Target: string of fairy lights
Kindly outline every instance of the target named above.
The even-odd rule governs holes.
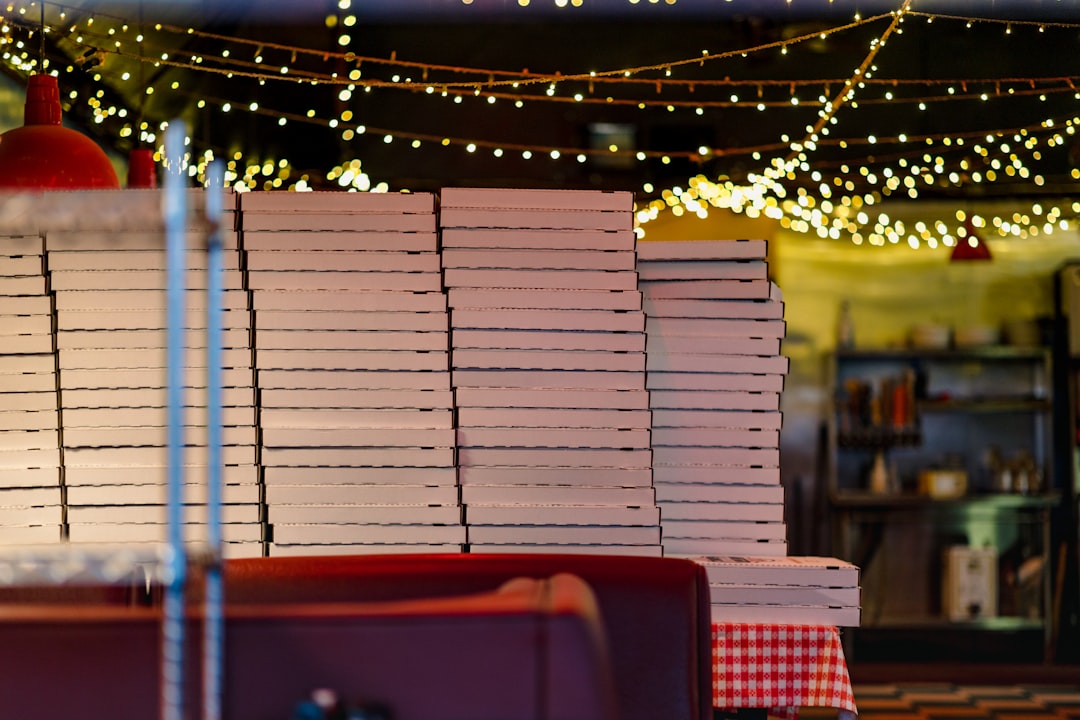
[[[35,55],[36,33],[42,32],[72,61],[65,71],[87,71],[99,89],[83,98],[73,89],[65,99],[71,105],[85,103],[94,124],[116,128],[117,137],[157,147],[166,123],[149,121],[118,98],[165,92],[190,96],[198,107],[273,117],[282,128],[296,122],[326,128],[346,142],[379,140],[412,149],[439,146],[474,155],[584,163],[601,156],[641,163],[689,161],[705,165],[710,159],[739,157],[753,169],[740,178],[692,176],[683,187],[641,189],[654,200],[641,203],[636,214],[639,235],[661,214],[707,216],[712,208],[772,219],[794,232],[876,246],[894,244],[933,248],[974,240],[974,234],[1015,238],[1042,236],[1067,227],[1080,210],[1080,203],[1035,202],[1007,215],[984,217],[969,211],[907,225],[879,209],[885,199],[917,199],[930,192],[1019,180],[1043,188],[1047,180],[1037,169],[1046,158],[1065,152],[1080,122],[1080,117],[1049,113],[1017,128],[985,127],[935,134],[842,135],[846,114],[862,107],[907,106],[926,112],[947,103],[1033,102],[1036,106],[1056,97],[1080,100],[1080,76],[1066,75],[911,79],[882,77],[877,62],[891,60],[885,46],[914,22],[997,27],[1004,38],[1080,29],[1080,23],[1042,22],[925,13],[911,9],[911,0],[898,0],[897,9],[751,47],[713,51],[703,49],[656,64],[575,72],[539,72],[423,63],[401,58],[364,56],[350,50],[359,20],[346,0],[325,21],[340,50],[322,50],[223,35],[162,23],[149,25],[48,1],[45,24],[36,23],[36,2],[8,2],[0,21],[0,54],[7,65],[20,73],[61,71]],[[536,103],[597,105],[623,109],[701,115],[719,109],[738,108],[803,117],[813,110],[813,121],[773,141],[751,145],[668,151],[619,147],[577,147],[442,135],[358,124],[351,104],[361,96],[386,92],[406,92],[426,96],[434,102],[499,104],[522,108]],[[126,61],[118,67],[177,68],[258,83],[335,88],[341,111],[334,118],[294,105],[288,110],[259,102],[210,97],[182,87],[179,81],[139,87],[142,74],[112,68],[111,56]],[[805,46],[873,30],[864,58],[849,77],[733,79],[724,66],[760,56],[796,54]],[[284,159],[250,160],[238,151],[227,158],[226,180],[236,189],[274,188],[307,189],[314,180]],[[324,178],[348,190],[388,191],[388,184],[373,182],[357,157],[328,170]],[[202,182],[214,150],[193,153],[188,174]],[[179,37],[213,42],[214,52],[177,51]],[[852,160],[818,157],[823,148],[850,152]],[[1080,180],[1080,171],[1072,164],[1071,180]]]

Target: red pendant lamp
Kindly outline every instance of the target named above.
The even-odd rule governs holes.
[[[24,126],[10,130],[0,135],[0,188],[29,190],[72,189],[115,189],[120,187],[116,172],[104,151],[90,138],[76,131],[62,126],[62,116],[57,79],[52,75],[37,74],[30,76],[24,113]]]

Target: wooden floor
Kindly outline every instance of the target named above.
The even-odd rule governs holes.
[[[1038,720],[1042,718],[1054,718],[1058,720],[1080,720],[1080,676],[1072,684],[1032,685],[1003,685],[931,683],[854,684],[854,691],[860,720]],[[838,717],[835,709],[805,708],[798,716],[804,720],[818,720]]]

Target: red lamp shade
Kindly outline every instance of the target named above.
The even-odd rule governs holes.
[[[50,75],[37,74],[30,76],[24,115],[24,126],[10,130],[0,135],[0,188],[17,189],[119,189],[118,176],[104,151],[89,137],[61,125],[61,109],[57,79]]]
[[[129,156],[127,186],[131,188],[155,188],[157,184],[156,166],[153,151],[148,148],[136,148],[131,151]]]
[[[969,219],[966,224],[967,234],[965,238],[958,239],[950,255],[950,261],[992,260],[992,256],[989,248],[983,239],[977,234],[973,223]]]

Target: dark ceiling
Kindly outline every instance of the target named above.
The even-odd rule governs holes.
[[[749,184],[774,161],[796,160],[786,181],[789,197],[799,186],[817,194],[823,184],[854,192],[893,192],[881,181],[897,168],[923,164],[930,171],[919,174],[918,197],[1017,196],[1072,193],[1080,148],[1068,125],[1080,106],[1080,0],[913,1],[899,26],[891,27],[904,0],[580,0],[532,0],[524,8],[515,0],[282,0],[73,2],[45,5],[46,58],[59,75],[68,118],[123,154],[137,139],[137,118],[146,118],[160,143],[159,123],[180,117],[188,124],[195,153],[242,158],[237,169],[287,159],[288,168],[252,178],[258,187],[280,174],[286,187],[303,175],[311,187],[339,186],[327,172],[355,159],[371,182],[394,190],[469,185],[631,189],[644,196],[685,185],[692,175]],[[7,35],[34,61],[39,51],[40,4],[12,0]],[[862,65],[865,73],[853,96],[823,112],[822,98],[835,102]],[[827,133],[802,146],[820,121]],[[4,68],[18,80],[26,74],[9,63]]]

